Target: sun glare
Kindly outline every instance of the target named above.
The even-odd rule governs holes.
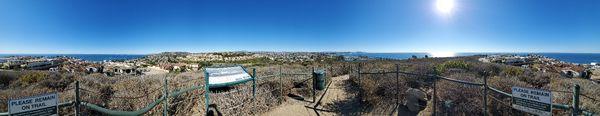
[[[454,57],[455,55],[455,53],[453,52],[429,52],[429,54],[433,57]]]
[[[436,0],[435,6],[436,6],[438,12],[439,12],[446,15],[451,14],[454,9],[455,5],[454,2],[455,4],[454,0]]]

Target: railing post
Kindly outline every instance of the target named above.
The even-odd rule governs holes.
[[[283,86],[283,82],[282,77],[283,79],[282,72],[282,66],[279,66],[279,74],[278,75],[280,83],[280,88],[281,98],[283,101],[284,97],[284,91],[283,93],[284,89]]]
[[[572,116],[578,116],[580,114],[579,103],[579,102],[580,86],[577,84],[576,84],[573,89],[573,100],[572,104],[573,102],[572,106],[573,108],[572,112]]]
[[[168,82],[167,77],[165,77],[164,82],[164,89],[163,96],[165,101],[163,103],[163,116],[168,116]]]
[[[256,82],[257,78],[256,73],[256,68],[253,68],[252,76],[253,80],[252,78],[253,86],[252,84],[253,90],[252,92],[253,96],[253,100],[255,100],[256,92]]]
[[[397,104],[399,108],[399,102],[400,104],[399,100],[400,90],[399,75],[399,70],[400,72],[399,68],[399,64],[396,64],[396,73],[395,71],[396,75],[396,90],[397,88],[396,93],[396,106]]]
[[[204,75],[205,79],[205,83],[204,87],[205,91],[204,96],[205,94],[205,112],[207,116],[208,114],[208,110],[210,102],[210,98],[209,93],[210,95],[209,84],[209,74],[205,71],[204,70],[205,77]]]
[[[487,91],[487,87],[488,89],[487,82],[487,75],[483,77],[484,83],[483,82],[484,86],[483,84],[484,91],[483,98],[483,115],[486,116],[487,116],[487,94],[488,96]]]
[[[79,81],[76,81],[75,84],[75,103],[74,107],[76,108],[74,108],[75,112],[75,116],[79,116],[80,110],[80,94],[79,90],[80,86],[79,85]]]
[[[358,73],[357,78],[358,82],[358,86],[361,87],[361,82],[362,78],[361,77],[361,73],[362,63],[359,63],[358,66],[358,70],[356,71],[358,71],[357,75]],[[362,90],[359,90],[359,94],[360,102],[358,102],[362,104],[362,96],[363,98],[362,94]]]
[[[315,67],[312,67],[312,89],[313,99],[313,103],[316,103],[316,87],[315,89],[316,85],[316,78],[315,71]]]
[[[436,116],[437,102],[436,92],[437,92],[436,88],[438,87],[436,87],[437,79],[439,77],[434,77],[433,82],[433,97],[432,95],[433,103],[433,116]]]

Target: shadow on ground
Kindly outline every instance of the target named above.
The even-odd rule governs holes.
[[[358,96],[360,91],[358,87],[357,88],[356,83],[355,83],[349,80],[346,80],[342,82],[344,83],[337,83],[344,85],[342,89],[348,93],[348,98],[347,98],[343,100],[335,101],[332,103],[328,103],[323,105],[325,109],[329,109],[342,114],[340,115],[359,115],[364,114],[373,110],[373,106],[365,102],[362,102],[360,97]]]
[[[398,105],[394,103],[387,103],[373,104],[366,102],[362,101],[360,94],[361,90],[358,85],[349,79],[344,81],[342,83],[338,83],[342,89],[348,93],[348,98],[342,100],[338,100],[331,103],[324,104],[324,109],[329,109],[333,111],[337,112],[344,116],[349,115],[355,116],[360,115],[387,115],[391,116],[396,114],[400,116],[416,116],[417,113],[409,111],[406,106],[400,104]]]

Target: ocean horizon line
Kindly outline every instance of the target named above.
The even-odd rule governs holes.
[[[149,53],[0,53],[0,55],[148,55],[164,53],[168,53],[185,52],[187,51],[165,51],[167,52]],[[187,52],[188,53],[209,53],[230,52],[309,52],[316,53],[314,52],[331,53],[377,53],[390,54],[394,54],[401,53],[399,54],[412,53],[433,53],[431,52],[375,52],[353,51],[214,51],[212,52]],[[543,53],[545,54],[550,53],[571,54],[600,54],[600,52],[448,52],[450,53],[454,53],[458,54],[465,53],[474,53],[495,54],[530,54]]]

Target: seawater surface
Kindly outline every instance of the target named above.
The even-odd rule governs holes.
[[[125,54],[0,54],[0,57],[19,56],[31,56],[42,57],[46,57],[50,58],[51,57],[64,56],[71,57],[88,61],[92,61],[117,60],[126,60],[140,58],[146,56],[146,55]]]
[[[598,63],[600,63],[600,53],[456,53],[455,56],[464,56],[483,55],[506,54],[511,54],[524,56],[530,54],[535,54],[545,56],[563,61],[567,62],[583,64]],[[340,53],[340,55],[351,56],[365,56],[373,58],[383,58],[402,59],[406,59],[410,58],[414,55],[420,58],[425,57],[425,55],[432,56],[432,54],[426,53],[378,53],[356,52],[349,52],[347,53]]]

